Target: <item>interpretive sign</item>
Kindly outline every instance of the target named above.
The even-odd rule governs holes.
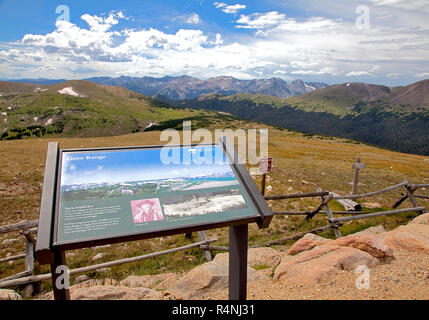
[[[177,147],[170,153],[176,153],[177,162],[164,153],[164,149],[159,147],[126,149],[75,151],[62,150],[60,154],[60,164],[58,180],[57,223],[54,235],[53,246],[60,246],[84,241],[126,236],[141,233],[147,233],[201,224],[211,225],[215,223],[261,217],[252,204],[247,193],[237,177],[219,145],[202,146]]]
[[[273,215],[243,164],[239,161],[237,153],[225,137],[221,137],[219,144],[166,146],[149,146],[118,148],[60,150],[58,143],[49,143],[45,169],[36,246],[36,256],[40,264],[50,264],[55,299],[70,299],[69,289],[59,284],[65,277],[58,273],[66,264],[65,251],[75,249],[205,230],[224,227],[229,227],[230,238],[229,251],[229,299],[246,299],[248,231],[248,223],[256,222],[262,228],[269,225]]]

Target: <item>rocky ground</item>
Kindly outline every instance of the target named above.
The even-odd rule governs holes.
[[[371,228],[359,233],[333,240],[329,240],[309,233],[299,240],[285,253],[271,248],[253,248],[248,250],[248,299],[264,300],[313,299],[429,299],[429,212],[416,218],[408,224],[388,232],[379,227]],[[184,274],[173,273],[148,276],[130,276],[119,283],[110,279],[100,280],[81,278],[82,282],[71,287],[71,298],[76,300],[143,299],[228,299],[228,253],[216,255],[213,261],[201,265]],[[10,290],[0,290],[0,299],[20,299],[19,295]],[[52,292],[39,296],[38,299],[53,299]]]
[[[331,300],[354,299],[352,300],[365,299],[375,300],[398,299],[420,299],[425,300],[429,299],[429,256],[406,250],[395,250],[393,254],[394,258],[389,263],[380,265],[370,269],[370,274],[369,289],[363,288],[359,290],[356,286],[356,281],[359,275],[353,272],[344,270],[340,270],[328,279],[316,283],[304,285],[294,284],[285,285],[271,280],[267,280],[257,283],[253,282],[248,284],[248,300],[295,300],[310,299]],[[227,290],[208,293],[203,299],[227,299]]]

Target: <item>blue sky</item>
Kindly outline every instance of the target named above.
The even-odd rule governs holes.
[[[38,78],[54,78],[81,79],[94,76],[152,76],[156,77],[188,75],[202,79],[223,75],[246,79],[278,77],[287,80],[301,79],[311,81],[323,81],[329,84],[357,81],[390,85],[404,85],[429,77],[429,0],[334,0],[318,1],[314,0],[286,1],[263,0],[257,1],[208,1],[204,0],[184,1],[80,1],[40,1],[0,0],[0,79]],[[55,12],[59,6],[68,7],[70,20],[56,21],[60,14]]]
[[[177,161],[166,165],[162,162],[169,162],[168,159],[162,160],[163,154],[160,149],[153,149],[131,150],[104,152],[70,153],[65,153],[63,157],[62,174],[62,185],[84,184],[85,183],[125,182],[182,177],[191,177],[202,176],[219,173],[231,173],[232,171],[219,147],[204,147],[201,146],[193,148],[172,148],[179,151]],[[183,154],[190,154],[188,165],[184,160]],[[195,155],[199,155],[199,159],[195,160]],[[87,155],[94,158],[86,159]],[[205,156],[208,161],[203,161]]]

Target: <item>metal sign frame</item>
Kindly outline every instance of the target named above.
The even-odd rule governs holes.
[[[39,218],[39,222],[36,246],[36,257],[40,264],[51,264],[52,279],[54,283],[54,294],[56,299],[69,299],[70,295],[67,289],[58,290],[55,286],[55,280],[58,276],[55,272],[57,266],[66,265],[65,256],[65,251],[75,249],[153,238],[225,227],[230,227],[230,299],[239,300],[245,299],[247,283],[247,246],[248,224],[256,222],[260,228],[268,227],[273,217],[272,213],[246,168],[240,161],[237,153],[226,137],[221,137],[218,144],[210,144],[176,145],[172,147],[219,146],[223,152],[240,185],[254,210],[258,215],[228,219],[220,222],[191,223],[185,226],[161,228],[153,230],[113,236],[109,236],[72,241],[65,243],[58,243],[57,236],[59,217],[59,203],[62,155],[66,152],[74,152],[128,150],[133,150],[166,147],[160,146],[112,147],[108,148],[73,149],[60,150],[58,142],[50,142],[48,147]]]

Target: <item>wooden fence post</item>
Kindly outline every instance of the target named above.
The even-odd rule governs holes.
[[[353,195],[358,194],[359,177],[360,169],[362,169],[366,168],[366,164],[362,163],[361,162],[360,158],[358,156],[356,163],[353,164],[353,168],[355,169],[355,173],[354,177],[352,193]]]
[[[342,237],[342,235],[338,227],[334,222],[333,220],[334,218],[331,210],[330,209],[329,204],[328,206],[329,200],[327,203],[326,200],[329,199],[333,199],[329,197],[333,195],[331,195],[327,197],[323,196],[321,197],[322,201],[322,203],[326,203],[324,204],[324,208],[327,214],[329,221],[330,224],[334,231],[336,238],[338,238]],[[317,188],[316,192],[321,192],[323,191],[319,188]]]
[[[407,195],[411,203],[414,208],[418,207],[418,204],[416,199],[415,198],[413,193],[418,189],[414,186],[410,185],[406,185],[405,187],[406,189]],[[420,214],[421,214],[424,212],[422,211],[417,212]]]
[[[34,240],[31,235],[31,233],[25,234],[27,233],[24,233],[25,237],[26,245],[25,259],[26,269],[29,273],[29,275],[34,275],[34,244],[33,240]],[[34,285],[32,284],[28,284],[24,289],[24,298],[29,298],[33,295],[34,289]]]
[[[333,195],[329,194],[328,196],[321,196],[322,201],[317,208],[312,211],[312,212],[307,215],[306,220],[311,220],[314,216],[316,214],[324,207],[333,199]],[[317,189],[320,190],[320,188]]]
[[[200,248],[203,250],[203,254],[205,258],[208,262],[213,260],[211,254],[210,249],[206,248]],[[207,240],[205,231],[200,231],[197,233],[200,241],[205,241]],[[185,238],[189,240],[192,239],[192,232],[190,232],[185,234]]]
[[[392,209],[393,207],[394,209],[398,207],[408,198],[408,194],[406,193],[402,193],[401,196],[403,196],[392,205]]]
[[[212,258],[211,253],[209,249],[203,249],[203,253],[207,261],[212,261]],[[206,241],[206,235],[205,231],[199,231],[198,234],[199,240],[202,241]]]

